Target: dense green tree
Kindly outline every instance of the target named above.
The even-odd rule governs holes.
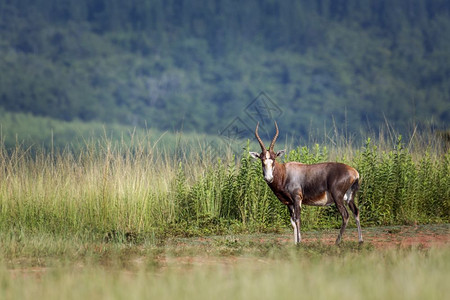
[[[108,0],[21,0],[0,2],[0,106],[9,111],[21,111],[64,120],[94,120],[169,129],[217,133],[236,117],[245,118],[244,108],[263,90],[270,95],[284,111],[279,123],[299,135],[307,136],[311,128],[331,127],[334,120],[338,127],[348,126],[350,130],[357,133],[369,124],[374,127],[388,120],[400,131],[406,130],[411,123],[433,120],[439,126],[449,126],[450,115],[450,2],[443,0],[388,1],[384,0],[290,0],[284,1],[262,0],[237,1],[137,0],[130,1]]]

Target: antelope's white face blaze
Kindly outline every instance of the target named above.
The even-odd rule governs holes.
[[[275,153],[273,151],[271,155],[270,150],[267,150],[261,153],[254,152],[250,152],[250,154],[253,158],[261,160],[262,163],[264,179],[265,179],[267,183],[272,183],[274,179],[275,159],[275,158],[280,156],[284,154],[286,150],[282,150]]]
[[[263,159],[263,172],[266,182],[270,183],[273,181],[273,177],[274,161],[271,157],[269,151],[266,151],[265,156]]]

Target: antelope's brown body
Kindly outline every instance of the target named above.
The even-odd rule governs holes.
[[[299,162],[277,163],[276,158],[284,153],[284,151],[274,152],[273,148],[278,135],[278,127],[275,122],[276,129],[276,133],[267,151],[263,143],[258,134],[258,124],[255,131],[255,135],[259,142],[262,150],[261,154],[254,152],[249,153],[254,157],[260,159],[262,163],[264,178],[271,189],[280,201],[288,207],[291,217],[291,223],[294,229],[294,239],[295,243],[301,242],[300,225],[301,205],[325,206],[335,204],[343,219],[342,225],[336,243],[340,242],[349,218],[348,212],[344,204],[346,203],[351,210],[355,218],[358,229],[358,234],[359,242],[363,241],[360,225],[359,216],[359,211],[354,201],[355,195],[359,187],[359,174],[354,168],[342,163],[330,162],[314,164],[303,164]]]

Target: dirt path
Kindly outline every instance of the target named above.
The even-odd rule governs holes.
[[[435,224],[431,225],[398,226],[363,228],[363,235],[365,243],[371,243],[377,248],[401,247],[416,246],[427,248],[434,246],[438,246],[450,245],[450,224]],[[339,230],[328,230],[322,231],[305,232],[303,235],[303,242],[307,243],[311,243],[319,241],[326,244],[334,244],[336,238]],[[347,229],[344,236],[344,241],[357,241],[357,233],[356,229]],[[284,236],[280,238],[287,241],[294,238]]]
[[[161,254],[154,256],[155,270],[162,272],[168,268],[183,271],[189,270],[193,266],[232,266],[244,264],[250,261],[249,265],[259,265],[269,263],[272,258],[265,256],[264,249],[281,249],[293,244],[293,234],[287,230],[282,233],[258,234],[249,234],[222,236],[214,236],[191,238],[175,238],[167,240],[160,246]],[[398,226],[363,228],[363,234],[365,245],[372,245],[377,249],[417,247],[424,249],[435,247],[450,247],[450,224],[433,224],[434,225]],[[17,259],[16,264],[12,263],[9,272],[13,277],[31,277],[39,279],[50,269],[44,265],[40,267],[29,265],[24,261]],[[338,233],[338,229],[330,230],[310,231],[302,232],[303,243],[307,245],[316,243],[333,246]],[[145,255],[139,254],[131,257],[125,256],[124,265],[138,267],[143,265],[148,259]],[[344,242],[357,242],[357,232],[355,228],[349,228],[344,235]],[[74,268],[83,269],[83,264],[74,260]],[[136,254],[143,247],[136,245]],[[132,272],[125,267],[120,272]]]

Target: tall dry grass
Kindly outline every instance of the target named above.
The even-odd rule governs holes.
[[[189,146],[179,143],[176,151],[165,151],[157,148],[149,139],[140,138],[129,143],[117,142],[105,138],[99,141],[89,141],[80,152],[45,150],[38,147],[27,149],[19,145],[13,149],[0,148],[0,227],[6,231],[80,236],[88,238],[137,242],[147,238],[174,235],[220,234],[225,232],[246,230],[257,231],[277,230],[288,225],[287,210],[275,197],[262,179],[260,165],[248,156],[249,147],[236,157],[230,152],[217,156],[207,145]],[[352,165],[360,171],[362,178],[359,201],[363,226],[414,223],[449,222],[450,200],[450,152],[419,140],[426,138],[416,133],[412,140],[405,142],[398,136],[394,144],[380,136],[378,140],[368,139],[363,146],[357,147],[343,141],[326,146],[300,147],[290,150],[285,159],[311,163],[329,160],[343,161]],[[307,228],[339,227],[340,219],[334,208],[305,207],[302,216],[303,226]]]

